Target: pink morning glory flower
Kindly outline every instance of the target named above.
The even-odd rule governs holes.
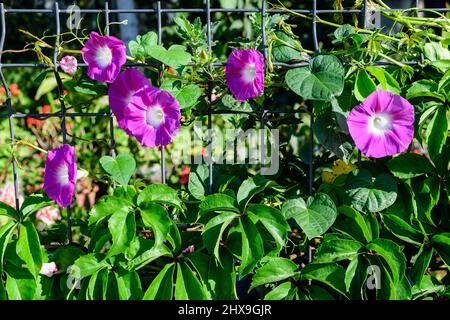
[[[180,126],[180,109],[179,104],[175,97],[166,91],[151,87],[145,87],[133,95],[125,111],[125,121],[126,131],[135,137],[143,145],[147,147],[153,147],[162,145],[166,145],[172,142],[176,135]]]
[[[414,133],[414,107],[407,100],[400,96],[383,90],[377,90],[371,94],[359,105],[352,110],[347,118],[347,122],[350,133],[356,145],[361,151],[365,155],[369,157],[378,158],[389,156],[400,153],[407,149],[412,140]]]
[[[91,79],[109,83],[113,82],[119,74],[121,66],[126,62],[126,48],[124,42],[117,38],[112,36],[101,36],[95,32],[91,32],[90,36],[83,49],[82,50],[82,55],[83,59],[88,66],[88,75]]]
[[[252,49],[245,50],[234,50],[230,55],[226,64],[225,71],[226,80],[229,88],[235,98],[240,101],[247,101],[247,100],[261,95],[264,90],[264,57],[259,51]]]
[[[130,68],[122,72],[110,86],[108,90],[109,101],[111,110],[114,114],[118,122],[119,127],[123,129],[130,134],[126,126],[125,115],[126,111],[125,110],[128,106],[134,94],[145,87],[151,87],[150,81],[137,69]]]
[[[58,268],[54,261],[49,263],[43,263],[42,265],[39,273],[48,277],[52,277],[57,271],[58,273]]]
[[[49,226],[53,224],[58,220],[61,220],[60,210],[51,206],[47,206],[37,211],[36,216],[36,218],[42,221],[47,225]]]
[[[44,190],[50,198],[54,200],[61,207],[67,207],[71,203],[75,193],[75,186],[77,173],[77,169],[75,151],[73,147],[67,144],[65,144],[48,152],[45,165],[44,180]]]
[[[77,60],[75,57],[71,56],[65,56],[61,59],[60,64],[60,66],[63,71],[69,74],[73,74],[76,72],[77,68]]]

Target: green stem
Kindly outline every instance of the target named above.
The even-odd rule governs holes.
[[[378,52],[378,55],[385,59],[386,60],[398,66],[404,68],[402,67],[406,67],[406,65],[380,52]]]

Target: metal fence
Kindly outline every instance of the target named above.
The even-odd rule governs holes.
[[[110,154],[115,157],[114,125],[112,113],[66,112],[63,96],[63,84],[59,74],[58,56],[60,40],[57,35],[54,45],[53,60],[53,66],[43,63],[1,63],[2,53],[4,49],[7,28],[4,16],[25,13],[47,14],[53,17],[56,28],[56,34],[60,34],[61,26],[60,15],[69,15],[65,9],[60,9],[58,2],[55,2],[53,9],[25,9],[5,8],[3,3],[0,4],[1,35],[0,42],[0,77],[6,96],[7,114],[0,114],[0,119],[9,118],[9,133],[12,148],[15,144],[14,119],[27,117],[44,118],[56,117],[61,118],[62,142],[67,143],[66,118],[83,117],[104,117],[109,118],[110,143]],[[42,68],[52,67],[56,81],[61,110],[55,113],[14,113],[11,102],[11,93],[4,75],[4,71],[19,67]],[[162,44],[162,15],[170,13],[190,13],[205,14],[206,19],[208,50],[212,54],[212,14],[217,12],[228,13],[261,13],[261,19],[263,54],[266,62],[267,53],[265,24],[267,15],[286,12],[282,10],[268,9],[266,0],[261,0],[261,7],[257,9],[235,9],[213,8],[210,0],[205,0],[205,7],[184,9],[163,8],[162,1],[155,1],[155,8],[118,10],[109,8],[108,1],[102,9],[81,9],[80,13],[92,13],[103,14],[106,22],[106,35],[110,34],[109,23],[111,14],[126,13],[138,14],[143,13],[156,15],[158,42]],[[368,6],[368,1],[364,0],[363,9],[335,10],[328,9],[324,10],[317,9],[318,0],[312,0],[312,9],[291,9],[295,12],[310,16],[312,20],[312,35],[315,52],[319,52],[319,46],[316,20],[319,14],[349,13],[361,15],[363,27],[367,28],[367,13],[371,10]],[[314,131],[313,127],[314,121],[312,104],[309,104],[308,110],[310,114],[310,137],[308,151],[310,162],[307,176],[309,194],[313,194],[314,162],[313,164]],[[207,114],[207,120],[209,132],[207,150],[208,158],[212,160],[212,137],[211,133],[213,114],[232,114],[237,112],[229,111],[220,111],[212,109],[212,87],[210,82],[207,92],[209,106]],[[12,163],[15,194],[15,204],[18,211],[19,208],[19,191],[17,165],[16,160],[12,158]],[[267,115],[271,114],[286,113],[286,111],[269,110],[263,107],[259,113],[259,120],[261,129],[265,128]],[[166,184],[165,149],[161,147],[161,181]],[[294,68],[307,66],[307,62],[295,63],[297,64],[274,63],[275,66],[286,68]],[[70,206],[67,210],[68,231],[67,242],[72,243],[72,234]],[[209,174],[208,187],[211,193],[213,182],[213,160],[208,161]],[[265,138],[263,132],[261,138],[261,163],[265,164]],[[209,68],[225,66],[225,62],[209,63]],[[143,67],[150,64],[126,63],[125,66]],[[450,8],[432,8],[438,12],[449,12]],[[401,63],[411,65],[418,64],[420,61],[406,61]],[[390,65],[390,62],[378,61],[374,65]],[[419,0],[416,0],[417,11],[424,10],[419,8]],[[293,109],[292,113],[300,113],[305,111]],[[391,9],[383,11],[399,11],[405,9]],[[79,63],[79,67],[86,67],[85,63]],[[311,259],[311,249],[308,257]]]

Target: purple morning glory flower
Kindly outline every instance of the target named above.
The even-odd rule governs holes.
[[[45,165],[44,182],[44,190],[50,198],[54,200],[58,205],[64,208],[70,205],[75,193],[75,186],[77,173],[77,169],[75,151],[73,147],[67,144],[65,144],[48,152]]]
[[[114,114],[118,122],[119,127],[123,129],[128,133],[131,134],[127,128],[125,118],[126,109],[130,103],[133,96],[137,91],[141,90],[145,87],[151,87],[150,81],[139,70],[131,68],[122,72],[110,86],[108,90],[109,101],[111,110]]]
[[[356,145],[361,151],[365,155],[369,157],[378,158],[389,156],[400,153],[407,149],[412,140],[414,133],[414,107],[407,100],[400,96],[383,90],[377,90],[371,94],[359,105],[352,110],[347,118],[347,122],[350,133]]]
[[[181,117],[179,104],[173,95],[163,90],[147,86],[137,92],[132,96],[128,105],[124,113],[125,124],[127,132],[132,135],[143,145],[147,147],[153,147],[162,145],[166,145],[172,142],[176,135],[180,126],[180,119]]]
[[[82,50],[82,55],[83,59],[88,66],[88,75],[91,79],[109,83],[113,82],[116,78],[120,71],[121,66],[126,62],[126,48],[124,43],[118,38],[111,36],[101,36],[95,32],[91,32],[90,36],[83,49]]]
[[[226,80],[231,92],[236,99],[240,101],[244,101],[261,95],[264,90],[264,57],[259,51],[252,49],[248,49],[246,50],[234,50],[230,55],[226,64],[225,70]]]

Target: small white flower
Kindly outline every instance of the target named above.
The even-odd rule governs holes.
[[[49,263],[43,263],[40,272],[40,274],[44,275],[48,277],[52,277],[58,270],[58,269],[55,263],[53,262]]]

